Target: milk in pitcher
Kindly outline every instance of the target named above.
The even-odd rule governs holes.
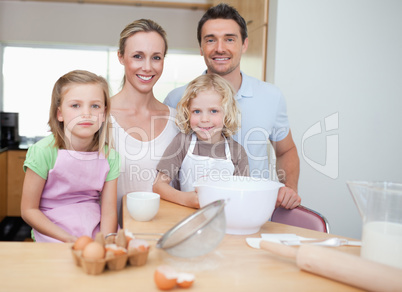
[[[372,221],[364,224],[363,229],[362,240],[361,257],[378,262],[402,269],[402,224],[390,222]]]

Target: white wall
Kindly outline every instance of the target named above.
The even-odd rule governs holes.
[[[199,10],[155,8],[132,6],[104,5],[69,3],[51,3],[20,1],[1,1],[0,2],[0,41],[19,42],[61,43],[118,46],[119,34],[126,25],[134,20],[142,18],[148,18],[156,21],[167,31],[169,47],[177,50],[190,49],[199,52],[196,36],[196,29],[198,21],[205,11]]]
[[[293,134],[301,160],[301,171],[299,189],[303,204],[324,214],[329,220],[333,233],[357,238],[361,237],[361,219],[346,185],[346,180],[385,180],[402,182],[402,156],[401,152],[402,136],[400,128],[402,124],[402,1],[396,0],[271,0],[270,4],[268,80],[278,86],[283,92],[287,100],[289,117]],[[303,135],[308,135],[308,130],[317,123],[321,121],[322,133],[305,139],[303,156],[302,145]],[[324,118],[338,113],[338,123],[333,125],[335,129],[326,132]],[[326,136],[335,141],[327,141],[335,147],[326,151]],[[327,158],[327,167],[311,166],[308,162],[324,165]],[[324,173],[332,169],[334,174],[332,179]]]

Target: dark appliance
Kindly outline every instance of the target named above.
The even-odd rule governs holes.
[[[18,117],[19,117],[18,113],[6,112],[0,112],[0,119],[1,147],[18,146],[19,144],[20,139],[19,134],[19,126]]]

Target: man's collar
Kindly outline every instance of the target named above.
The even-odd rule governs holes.
[[[236,100],[240,100],[242,98],[252,98],[253,96],[253,92],[251,84],[249,81],[250,77],[245,74],[241,71],[240,72],[242,76],[242,82],[239,90],[236,95]],[[203,74],[207,74],[207,70],[206,69],[203,73]]]
[[[252,98],[253,96],[253,90],[251,84],[251,82],[249,82],[250,77],[245,74],[241,71],[242,78],[242,82],[239,91],[237,92],[236,99],[239,100],[242,98]]]

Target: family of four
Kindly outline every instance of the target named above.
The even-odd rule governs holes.
[[[201,52],[208,70],[185,86],[172,90],[162,104],[153,95],[153,87],[162,74],[164,62],[168,47],[166,32],[153,20],[143,19],[132,22],[124,28],[120,35],[118,57],[125,70],[122,90],[110,99],[108,85],[104,78],[87,71],[77,70],[68,73],[59,78],[53,88],[49,120],[51,134],[29,148],[24,166],[26,173],[23,189],[21,208],[22,217],[33,229],[35,241],[60,242],[72,242],[82,235],[94,237],[100,230],[104,235],[116,232],[122,222],[122,197],[132,191],[153,191],[159,193],[163,199],[194,208],[199,208],[198,197],[192,185],[199,176],[207,175],[209,170],[242,176],[269,177],[267,146],[268,141],[272,142],[277,159],[277,169],[281,171],[280,180],[286,185],[279,191],[276,205],[289,209],[297,207],[302,202],[297,190],[299,171],[299,158],[291,135],[284,97],[275,86],[246,75],[240,69],[240,61],[248,46],[247,24],[235,8],[225,4],[220,4],[207,10],[198,24],[197,36]]]

